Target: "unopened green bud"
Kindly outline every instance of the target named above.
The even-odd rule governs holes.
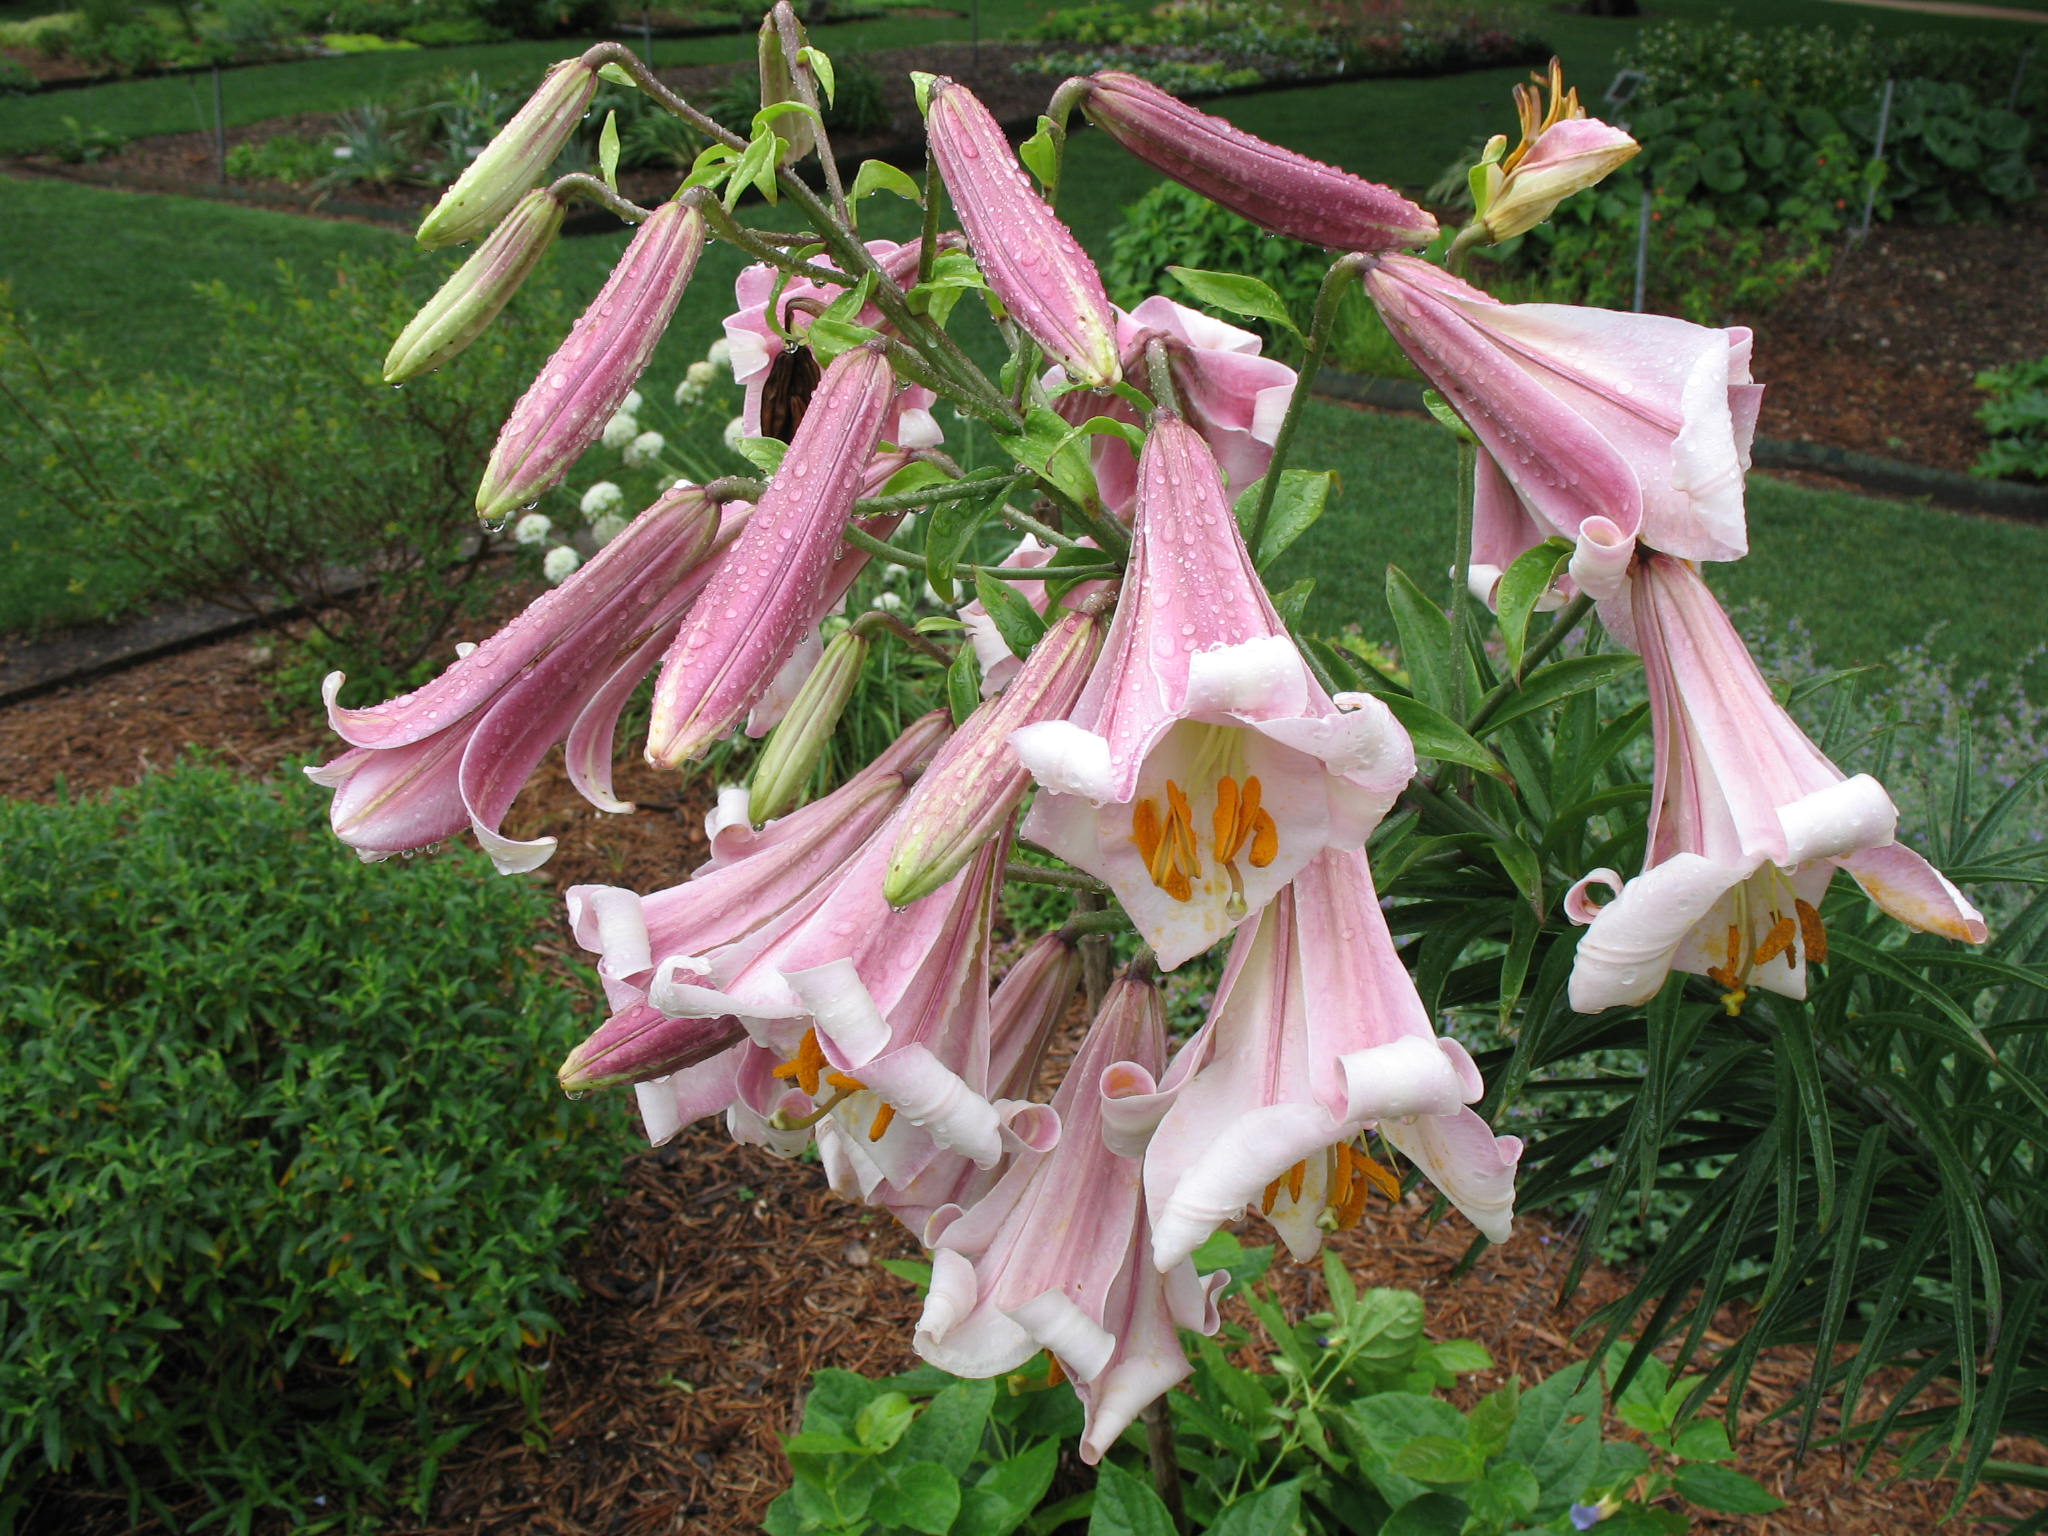
[[[535,93],[462,173],[420,225],[416,239],[422,249],[435,249],[479,238],[489,232],[537,183],[566,144],[594,97],[599,76],[579,58],[555,64]]]
[[[809,68],[795,56],[805,44],[805,31],[787,0],[780,0],[763,19],[758,36],[758,74],[762,109],[793,101],[817,111],[819,102]],[[774,131],[787,145],[780,162],[785,167],[801,160],[816,148],[816,120],[804,112],[788,112],[775,119]]]
[[[528,194],[410,322],[394,342],[383,364],[385,381],[397,384],[441,366],[481,335],[515,293],[558,233],[565,214],[564,204],[547,189],[538,189]]]
[[[757,825],[782,815],[793,806],[815,770],[857,682],[869,648],[869,640],[855,629],[846,629],[831,640],[765,744],[750,786],[749,817]]]

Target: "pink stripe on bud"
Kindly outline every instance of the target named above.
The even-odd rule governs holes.
[[[555,485],[595,439],[637,381],[674,312],[705,242],[705,222],[696,208],[671,201],[643,222],[601,291],[515,407],[500,432],[476,499],[479,515],[491,521],[505,517]]]
[[[1114,316],[1099,274],[1066,225],[1031,187],[1001,129],[987,109],[968,89],[940,76],[930,87],[927,114],[929,148],[990,288],[1020,326],[1074,381],[1104,388],[1120,379]]]
[[[1087,78],[1084,113],[1134,156],[1169,177],[1276,233],[1334,250],[1374,252],[1427,245],[1439,231],[1434,217],[1395,191],[1263,140],[1219,118],[1199,111],[1135,75],[1110,70]]]
[[[383,366],[384,381],[397,384],[440,367],[479,337],[506,305],[559,232],[566,208],[554,193],[542,188],[529,193],[394,340]]]
[[[473,240],[489,232],[537,182],[560,152],[589,107],[597,88],[597,73],[579,58],[556,64],[529,100],[479,154],[423,220],[416,237],[420,248],[432,250]]]
[[[1014,732],[1037,722],[1064,718],[1077,699],[1093,665],[1101,630],[1092,615],[1069,612],[1041,639],[1008,689],[979,707],[942,750],[915,788],[899,817],[900,829],[883,888],[890,905],[903,906],[939,888],[952,878],[1015,811],[1030,780],[1009,740]]]
[[[824,591],[894,392],[894,376],[884,353],[871,344],[842,353],[825,372],[772,483],[665,659],[655,692],[646,757],[657,766],[671,767],[696,754],[736,726],[817,618],[817,602]]]

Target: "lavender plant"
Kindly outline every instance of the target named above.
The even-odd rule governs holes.
[[[755,257],[726,330],[745,399],[736,444],[761,473],[677,483],[522,616],[415,694],[329,716],[349,750],[319,770],[339,836],[374,858],[472,830],[502,870],[532,869],[554,848],[498,830],[519,785],[558,741],[579,789],[610,811],[613,734],[633,690],[653,675],[647,758],[676,770],[781,721],[747,796],[720,795],[706,864],[664,892],[581,886],[568,895],[575,938],[598,958],[611,1016],[562,1066],[567,1090],[632,1085],[651,1141],[716,1115],[739,1140],[818,1158],[835,1190],[887,1209],[931,1250],[918,1351],[961,1376],[995,1377],[1048,1352],[1083,1402],[1082,1458],[1097,1461],[1190,1369],[1182,1338],[1218,1327],[1204,1240],[1255,1212],[1300,1260],[1420,1177],[1491,1242],[1511,1234],[1518,1176],[1544,1200],[1588,1188],[1587,1154],[1606,1149],[1594,1225],[1671,1164],[1717,1168],[1613,1327],[1663,1298],[1612,1382],[1624,1394],[1674,1333],[1693,1355],[1718,1304],[1747,1294],[1763,1308],[1750,1334],[1658,1412],[1667,1431],[1715,1385],[1737,1390],[1767,1338],[1818,1342],[1809,1424],[1845,1339],[1864,1340],[1849,1386],[1889,1350],[1926,1361],[1886,1422],[1946,1373],[1958,1398],[1916,1418],[1977,1477],[2000,1424],[2041,1404],[2036,1334],[2048,1214],[2031,1169],[2043,1146],[2041,897],[1997,941],[1962,890],[1896,837],[1899,809],[1875,776],[1837,768],[1774,696],[1701,573],[1747,551],[1744,482],[1759,398],[1746,330],[1562,306],[1501,304],[1457,274],[1471,251],[1532,227],[1634,152],[1626,134],[1588,119],[1557,71],[1518,92],[1521,142],[1493,139],[1471,171],[1473,219],[1453,232],[1397,192],[1261,141],[1126,73],[1069,80],[1019,152],[966,87],[920,77],[931,151],[923,179],[872,161],[843,182],[822,114],[835,74],[782,4],[763,23],[765,99],[745,137],[677,98],[617,44],[563,63],[425,220],[427,244],[477,240],[515,218],[603,78],[638,90],[710,141],[671,201],[636,207],[605,176],[563,176],[543,196],[590,199],[638,227],[614,274],[506,422],[477,498],[486,520],[509,518],[566,477],[615,425],[711,239]],[[1399,665],[1303,636],[1307,585],[1269,593],[1261,572],[1316,525],[1333,488],[1288,451],[1341,297],[1363,291],[1463,441],[1474,511],[1448,600],[1390,572]],[[1075,109],[1141,160],[1251,221],[1332,253],[1309,316],[1242,274],[1194,273],[1205,300],[1300,335],[1300,372],[1260,357],[1257,337],[1158,299],[1121,312],[1054,207]],[[875,653],[901,645],[940,659],[930,710],[829,792],[787,811]],[[1628,1104],[1532,1121],[1529,1146],[1488,1126],[1553,1060],[1633,1049],[1644,1067]],[[1968,791],[1930,842],[1958,877],[2043,882],[2039,857],[1992,851],[2024,782],[1973,823]],[[822,635],[866,568],[920,575],[948,612],[925,620]],[[448,356],[509,285],[487,242],[430,309],[411,347]],[[1071,910],[994,989],[992,924],[1010,880],[1074,892]],[[1122,934],[1122,975],[1091,968],[1088,1029],[1047,1103],[1039,1069],[1084,967],[1065,960]],[[1202,1027],[1170,1050],[1158,976],[1226,950]],[[992,377],[948,329],[962,302],[987,308],[1009,355]],[[967,471],[942,450],[938,401],[998,444],[1003,463]],[[919,207],[918,240],[862,241],[861,204],[884,193]],[[1482,1064],[1437,1021],[1483,1006],[1513,1030]],[[748,193],[788,205],[795,233],[743,223]],[[1617,712],[1599,692],[1626,677],[1648,696]],[[1647,732],[1651,782],[1627,765]]]

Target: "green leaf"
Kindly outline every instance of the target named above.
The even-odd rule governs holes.
[[[836,71],[828,55],[814,47],[806,45],[798,49],[797,62],[810,66],[828,105],[834,104],[836,97]]]
[[[617,170],[620,151],[620,138],[616,111],[608,111],[600,134],[599,147],[599,161],[603,182],[615,193],[618,189]]]
[[[1477,1449],[1463,1439],[1440,1435],[1421,1435],[1401,1446],[1391,1458],[1391,1469],[1397,1473],[1423,1483],[1444,1484],[1469,1482],[1481,1475],[1484,1460]]]
[[[1467,1435],[1476,1448],[1489,1457],[1499,1455],[1504,1449],[1520,1408],[1520,1386],[1511,1379],[1507,1386],[1481,1399],[1468,1414]]]
[[[1544,1491],[1539,1511],[1562,1511],[1587,1487],[1598,1467],[1601,1445],[1602,1389],[1599,1376],[1576,1365],[1566,1367],[1522,1395],[1521,1409],[1506,1445],[1507,1455],[1528,1465]]]
[[[690,172],[678,190],[687,190],[695,187],[712,185],[724,179],[739,156],[739,152],[724,144],[715,143],[708,146],[696,156]]]
[[[767,128],[759,131],[740,154],[734,166],[724,199],[729,212],[749,186],[755,187],[768,202],[775,203],[778,192],[775,177],[783,142]]]
[[[1328,471],[1283,470],[1253,564],[1264,571],[1323,515],[1336,476]],[[1252,481],[1235,499],[1234,510],[1241,533],[1248,539],[1265,480]]]
[[[1452,1339],[1427,1344],[1418,1354],[1418,1363],[1429,1369],[1453,1375],[1469,1374],[1490,1369],[1494,1361],[1488,1351],[1476,1341],[1468,1339]]]
[[[980,675],[977,657],[971,645],[962,645],[946,673],[946,692],[948,708],[956,728],[965,722],[980,705]],[[929,1271],[927,1267],[926,1280],[928,1285]]]
[[[807,329],[805,335],[807,344],[820,365],[826,365],[843,353],[873,340],[879,333],[873,328],[851,324],[820,315]]]
[[[1046,623],[1025,598],[1006,582],[977,569],[975,577],[976,594],[1005,643],[1016,657],[1025,659],[1046,629]]]
[[[1054,125],[1048,116],[1042,115],[1038,119],[1036,131],[1019,146],[1018,152],[1020,160],[1032,173],[1043,187],[1052,188],[1058,176],[1059,153],[1056,146]]]
[[[788,444],[776,438],[751,438],[741,437],[735,445],[736,451],[764,473],[771,476],[779,469],[788,449]]]
[[[1504,642],[1510,675],[1520,675],[1528,624],[1539,602],[1550,591],[1574,552],[1570,542],[1553,538],[1522,553],[1501,576],[1496,598],[1498,623]]]
[[[916,1409],[907,1396],[900,1392],[889,1392],[877,1397],[864,1406],[855,1419],[854,1433],[861,1446],[873,1453],[884,1453],[893,1448],[915,1417]]]
[[[1533,1473],[1521,1462],[1509,1460],[1490,1468],[1482,1480],[1461,1492],[1476,1516],[1501,1528],[1509,1528],[1526,1521],[1534,1512],[1541,1497],[1541,1489]]]
[[[878,192],[888,192],[915,204],[922,204],[922,191],[915,179],[892,164],[871,159],[862,162],[854,180],[850,195],[855,202]]]
[[[927,581],[941,594],[950,593],[959,561],[981,526],[1001,506],[1011,481],[998,471],[982,470],[968,477],[969,482],[982,478],[991,482],[985,494],[952,498],[934,505],[927,516],[925,550]]]
[[[1396,1509],[1380,1528],[1378,1536],[1457,1536],[1464,1530],[1469,1511],[1459,1500],[1443,1493],[1427,1493]]]
[[[1112,1462],[1104,1461],[1099,1468],[1093,1510],[1087,1530],[1088,1536],[1176,1536],[1170,1513],[1151,1487]]]
[[[1631,654],[1605,654],[1569,658],[1544,665],[1525,680],[1523,688],[1480,727],[1479,735],[1489,734],[1518,719],[1630,673],[1640,666],[1639,658]]]
[[[1044,477],[1071,500],[1085,503],[1094,493],[1096,486],[1086,450],[1078,441],[1065,419],[1040,406],[1027,412],[1025,432],[1017,434],[996,434],[996,441],[1014,460]]]
[[[900,1459],[938,1463],[956,1480],[965,1473],[981,1443],[997,1388],[992,1380],[959,1381],[937,1394],[908,1430],[897,1448]]]
[[[1270,1486],[1250,1496],[1237,1499],[1226,1507],[1223,1513],[1208,1529],[1208,1536],[1292,1536],[1300,1516],[1301,1493],[1298,1479]]]
[[[1508,777],[1507,771],[1492,751],[1435,708],[1419,699],[1388,693],[1377,695],[1408,733],[1417,757],[1469,767],[1504,780]]]
[[[868,1448],[856,1441],[835,1433],[816,1431],[803,1431],[786,1439],[784,1448],[787,1453],[801,1455],[826,1455],[841,1454],[864,1455],[871,1454]]]
[[[1299,625],[1304,611],[1316,584],[1314,578],[1303,578],[1271,596],[1273,604],[1283,623],[1291,629]]]
[[[1043,1500],[1058,1467],[1059,1443],[1050,1438],[1036,1440],[1020,1453],[986,1469],[973,1486],[963,1490],[959,1515],[955,1523],[962,1536],[1006,1536],[1029,1518]]]
[[[903,1526],[929,1536],[946,1536],[961,1508],[962,1490],[956,1473],[929,1462],[918,1462],[888,1476],[894,1487],[885,1497],[889,1524]]]
[[[1477,445],[1476,437],[1445,399],[1432,388],[1424,392],[1424,405],[1429,414],[1441,425],[1451,432],[1461,442]]]
[[[1785,1504],[1752,1479],[1725,1467],[1703,1464],[1680,1466],[1672,1476],[1676,1491],[1690,1502],[1717,1512],[1733,1514],[1760,1514],[1782,1509]]]
[[[1488,845],[1517,891],[1532,910],[1540,912],[1543,906],[1543,889],[1541,863],[1536,851],[1519,837],[1488,839]]]
[[[1396,626],[1402,662],[1412,679],[1414,695],[1442,712],[1454,707],[1458,696],[1456,661],[1450,622],[1443,608],[1426,594],[1398,567],[1389,566],[1386,579],[1386,598]]]
[[[1267,321],[1280,326],[1298,339],[1301,333],[1279,294],[1265,282],[1240,273],[1213,271],[1170,265],[1165,270],[1183,285],[1198,302],[1234,315]]]
[[[600,78],[615,84],[637,89],[637,81],[619,64],[613,62],[602,65],[597,72]]]
[[[1673,1446],[1675,1453],[1684,1460],[1718,1462],[1733,1459],[1733,1453],[1724,1424],[1719,1420],[1701,1419],[1688,1424],[1677,1436]]]
[[[931,1265],[920,1261],[886,1258],[876,1261],[879,1267],[893,1275],[916,1285],[922,1290],[928,1290],[931,1280]]]
[[[944,326],[957,300],[966,292],[986,289],[986,282],[977,265],[964,251],[940,251],[936,257],[930,278],[912,287],[905,297],[914,312],[929,313],[939,325]]]

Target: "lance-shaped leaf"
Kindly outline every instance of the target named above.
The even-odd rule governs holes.
[[[888,361],[878,347],[862,347],[841,355],[827,372],[768,490],[663,664],[655,695],[646,756],[656,766],[675,766],[735,728],[818,619],[817,607],[842,548],[841,535],[859,494],[895,387]]]
[[[416,240],[423,249],[437,249],[479,238],[489,232],[537,183],[568,141],[595,96],[599,76],[580,59],[563,61],[553,66],[538,89],[463,172],[421,223]]]
[[[929,86],[927,124],[930,150],[990,288],[1016,322],[1073,380],[1099,389],[1119,381],[1114,314],[1096,268],[1067,227],[1030,185],[995,118],[968,89],[940,76]]]
[[[639,228],[603,288],[512,411],[498,437],[476,499],[480,516],[495,521],[531,502],[557,483],[603,430],[642,374],[691,276],[705,240],[704,218],[694,207],[672,202],[655,211]]]
[[[1135,156],[1163,174],[1276,233],[1334,250],[1374,252],[1427,245],[1437,234],[1436,219],[1397,192],[1256,137],[1215,116],[1203,113],[1137,76],[1112,70],[1088,77],[1082,105],[1088,117]]]
[[[397,384],[441,366],[481,335],[516,292],[560,230],[565,210],[563,202],[546,188],[529,193],[397,336],[383,364],[384,381]]]
[[[1009,740],[1013,733],[1035,722],[1064,717],[1077,698],[1093,664],[1101,626],[1091,614],[1069,612],[1046,633],[1006,690],[982,704],[959,730],[919,782],[898,821],[899,831],[884,885],[884,895],[894,905],[904,905],[946,884],[1013,813],[1030,782]]]

